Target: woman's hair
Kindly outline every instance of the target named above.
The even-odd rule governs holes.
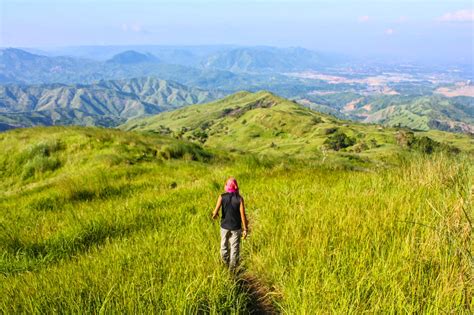
[[[224,188],[226,192],[231,193],[239,193],[238,183],[237,182],[235,178],[231,177],[230,176],[227,180]]]

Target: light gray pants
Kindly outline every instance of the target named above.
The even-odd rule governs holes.
[[[221,246],[220,250],[222,259],[232,270],[237,266],[239,262],[240,252],[240,242],[242,230],[241,229],[237,230],[228,230],[221,227]]]

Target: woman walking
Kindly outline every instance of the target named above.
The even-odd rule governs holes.
[[[247,235],[247,221],[245,211],[244,200],[240,194],[236,178],[230,177],[225,184],[225,193],[221,194],[218,198],[216,206],[213,212],[213,219],[218,218],[219,209],[222,208],[221,223],[221,240],[220,253],[223,261],[231,270],[235,270],[239,262],[240,250],[240,238],[243,237],[245,239]]]

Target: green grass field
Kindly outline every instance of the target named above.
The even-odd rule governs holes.
[[[18,129],[0,134],[0,312],[7,313],[112,313],[116,312],[151,313],[250,313],[263,303],[271,303],[274,311],[284,313],[471,313],[474,309],[473,297],[472,186],[472,158],[465,153],[452,156],[441,154],[425,155],[400,149],[392,156],[390,164],[372,164],[356,171],[331,154],[328,158],[299,159],[238,153],[225,154],[219,150],[161,136],[106,129],[69,127]],[[266,294],[262,301],[219,263],[219,224],[210,218],[216,200],[229,174],[237,178],[246,202],[251,234],[242,244],[243,277],[254,279],[256,289]],[[439,133],[448,139],[451,134]]]

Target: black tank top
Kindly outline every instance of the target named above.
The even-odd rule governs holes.
[[[236,230],[241,229],[241,223],[240,207],[241,199],[239,193],[225,193],[221,195],[222,199],[222,208],[221,227],[225,229],[232,230]]]

